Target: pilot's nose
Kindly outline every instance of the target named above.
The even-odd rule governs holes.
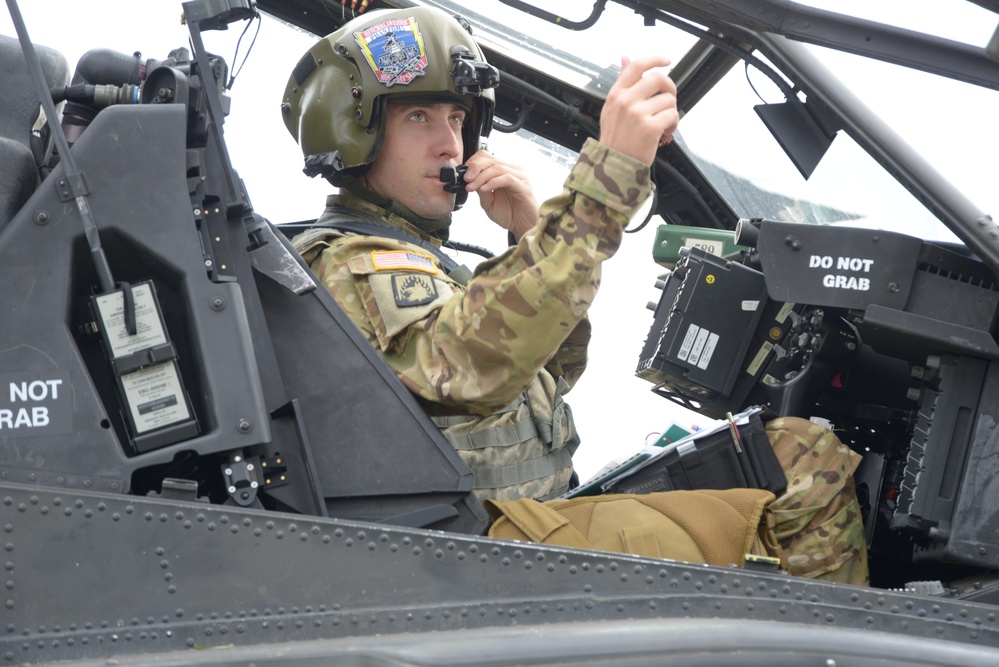
[[[446,119],[442,122],[437,124],[435,136],[435,148],[438,156],[450,159],[458,160],[462,157],[463,151],[463,144],[461,134],[461,126],[454,124],[450,119]]]

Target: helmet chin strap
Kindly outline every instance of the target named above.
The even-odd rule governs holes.
[[[376,205],[393,214],[400,216],[423,232],[439,239],[442,243],[447,241],[449,237],[449,229],[452,219],[450,213],[440,218],[433,219],[420,216],[396,201],[384,197],[369,188],[357,178],[349,177],[343,181],[341,187],[352,194]]]

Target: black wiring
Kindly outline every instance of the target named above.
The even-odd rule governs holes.
[[[453,250],[475,254],[483,257],[487,259],[494,257],[495,253],[488,249],[480,246],[453,240],[449,240],[441,244],[445,247]]]
[[[668,172],[670,179],[678,185],[690,198],[693,203],[699,208],[706,218],[714,221],[715,228],[720,229],[725,228],[718,216],[709,206],[700,192],[692,182],[675,167],[668,162],[657,157],[656,162],[661,164],[664,169]]]
[[[659,198],[655,175],[656,166],[659,161],[658,159],[654,159],[650,169],[651,195],[650,193],[651,205],[643,221],[635,228],[625,228],[623,233],[637,233],[646,227],[658,209],[658,202]]]
[[[237,76],[246,62],[252,50],[260,31],[262,20],[258,11],[246,25],[243,30],[238,39],[232,61],[234,66],[229,79],[225,87],[226,90],[231,90]],[[256,28],[254,35],[243,59],[237,67],[236,64],[241,43],[254,20],[256,20]]]
[[[773,81],[786,97],[795,96],[795,88],[788,84],[773,67],[769,66],[756,56],[751,51],[731,43],[731,39],[712,33],[708,30],[658,9],[653,18],[690,34],[734,55],[745,62],[747,66],[752,65]],[[634,8],[631,3],[616,0],[620,5]]]
[[[636,227],[632,229],[624,229],[625,233],[636,233],[642,230],[649,222],[658,209],[659,193],[656,184],[656,168],[666,169],[669,179],[683,190],[693,203],[707,219],[713,221],[716,229],[725,229],[723,225],[715,212],[712,210],[694,184],[675,167],[657,155],[650,169],[650,175],[652,183],[652,205],[644,220]]]
[[[745,74],[746,80],[751,89],[754,93],[759,98],[762,103],[766,104],[767,102],[763,97],[758,91],[752,81],[749,74],[749,66],[748,62],[744,62],[745,70]]]
[[[524,96],[521,101],[522,106],[517,118],[513,122],[508,125],[496,122],[495,117],[492,126],[494,130],[504,133],[513,133],[518,131],[523,128],[531,112],[535,107],[535,101]]]
[[[571,121],[577,123],[591,136],[598,136],[599,128],[597,124],[580,115],[576,108],[514,75],[504,72],[502,76],[502,83],[510,86],[556,109]]]

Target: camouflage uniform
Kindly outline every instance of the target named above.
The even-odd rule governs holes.
[[[578,442],[567,405],[561,401],[561,393],[572,387],[585,368],[590,329],[586,314],[599,286],[602,262],[614,254],[621,243],[624,226],[650,192],[649,167],[588,139],[560,195],[543,204],[538,225],[503,254],[481,263],[465,286],[443,274],[439,261],[418,245],[382,237],[347,235],[317,228],[294,240],[307,263],[408,389],[418,397],[475,474],[476,493],[481,499],[552,498],[566,491],[572,471],[570,455]],[[401,218],[356,197],[334,196],[329,202],[371,214],[428,242],[440,243]]]
[[[788,486],[784,494],[770,504],[775,534],[783,549],[792,574],[843,583],[868,584],[868,569],[866,543],[861,513],[855,490],[853,474],[862,457],[841,442],[831,430],[803,419],[788,417],[773,420],[766,424],[767,435],[787,476]]]

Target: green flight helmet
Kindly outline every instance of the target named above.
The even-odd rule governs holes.
[[[288,82],[281,107],[284,122],[305,155],[305,173],[311,176],[322,175],[336,187],[364,173],[380,152],[384,140],[385,106],[392,97],[455,102],[470,110],[463,130],[464,162],[479,149],[480,139],[491,129],[495,100],[493,89],[499,82],[499,71],[486,63],[483,53],[473,39],[467,23],[437,8],[415,7],[410,9],[373,11],[357,17],[316,43],[298,62]]]

